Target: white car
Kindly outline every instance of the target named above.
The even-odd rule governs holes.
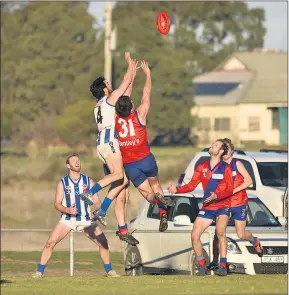
[[[134,236],[140,243],[136,246],[131,246],[127,245],[124,256],[126,271],[127,275],[138,275],[152,273],[165,273],[195,274],[196,268],[196,261],[194,252],[191,245],[191,232],[195,218],[197,217],[199,210],[202,205],[202,191],[197,191],[199,197],[195,197],[191,194],[179,194],[175,195],[176,205],[170,208],[168,215],[168,229],[162,233],[158,231],[159,223],[158,205],[145,202],[136,218],[131,221],[130,226]],[[259,238],[264,249],[264,256],[261,258],[257,255],[253,247],[249,242],[241,240],[237,237],[233,223],[230,221],[227,229],[228,251],[228,268],[230,273],[253,274],[287,274],[287,256],[288,252],[287,237],[287,231],[260,200],[253,195],[249,195],[249,208],[247,220],[247,227],[253,234]],[[202,237],[202,241],[205,259],[209,264],[209,257],[212,257],[212,242],[216,226],[212,225]],[[165,195],[170,195],[166,190]]]
[[[267,150],[260,150],[263,152],[242,152],[244,151],[235,152],[234,157],[238,159],[242,162],[249,173],[254,183],[246,191],[255,195],[269,208],[273,215],[279,218],[285,216],[284,207],[284,200],[285,190],[288,184],[288,160],[287,153],[279,153],[270,151],[264,152]],[[197,152],[186,169],[185,173],[180,176],[178,183],[178,185],[183,185],[188,183],[191,179],[195,169],[199,164],[209,159],[209,155],[207,151]],[[201,183],[196,189],[201,189]]]

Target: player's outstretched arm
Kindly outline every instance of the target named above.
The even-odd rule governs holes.
[[[132,92],[133,86],[134,81],[136,76],[137,70],[139,69],[138,65],[138,61],[136,61],[136,65],[137,66],[133,67],[133,73],[131,82],[129,86],[126,90],[124,94],[122,95],[127,96],[129,96],[130,97]]]
[[[137,111],[142,122],[145,126],[146,117],[150,107],[151,92],[152,86],[150,71],[148,64],[146,61],[141,61],[141,67],[146,77],[145,84],[144,83],[143,93],[142,97],[141,104],[138,108]]]
[[[185,193],[193,191],[198,185],[201,181],[202,171],[202,167],[199,165],[194,172],[194,173],[189,183],[185,185],[176,187],[177,186],[171,185],[168,188],[171,194],[180,193]]]
[[[122,96],[125,92],[129,86],[132,80],[133,73],[133,69],[134,63],[130,56],[130,54],[129,52],[125,52],[125,58],[127,62],[128,66],[127,70],[125,74],[122,82],[118,88],[111,93],[111,94],[108,98],[108,102],[113,105],[115,105],[120,96]]]
[[[64,190],[63,186],[62,181],[59,181],[57,185],[55,199],[55,204],[54,204],[56,209],[62,213],[73,215],[77,215],[77,209],[75,208],[75,204],[73,204],[69,207],[68,208],[63,206],[62,203],[64,196]]]

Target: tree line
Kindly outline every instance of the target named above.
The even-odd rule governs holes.
[[[88,2],[31,2],[14,10],[1,5],[1,109],[2,116],[1,137],[9,139],[16,144],[25,144],[33,139],[43,145],[62,143],[73,145],[81,142],[90,145],[94,144],[97,130],[93,114],[95,102],[89,90],[90,83],[98,76],[103,75],[104,63],[104,28],[94,25],[96,21],[88,12]],[[263,45],[265,32],[264,23],[264,9],[249,9],[247,4],[242,2],[117,2],[112,13],[112,24],[118,31],[117,48],[113,53],[114,85],[120,83],[126,68],[123,56],[125,50],[129,50],[134,58],[148,60],[151,68],[153,86],[151,110],[149,115],[148,126],[152,136],[188,129],[196,123],[189,112],[193,105],[193,93],[192,80],[195,75],[212,70],[229,55],[236,51],[250,51]],[[156,30],[156,16],[161,11],[166,11],[172,18],[171,32],[165,37]],[[140,102],[144,78],[142,73],[138,73],[132,95],[136,105]]]

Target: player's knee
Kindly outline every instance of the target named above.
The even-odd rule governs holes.
[[[200,240],[200,233],[199,232],[195,232],[193,231],[191,235],[191,238],[193,242],[194,243]]]
[[[57,243],[53,240],[48,240],[45,245],[45,248],[51,250],[53,249],[56,244]]]
[[[245,232],[243,231],[237,231],[237,235],[239,239],[244,239],[245,237]]]
[[[122,204],[126,203],[126,196],[124,195],[119,195],[118,197],[117,195],[116,202],[116,206],[119,205],[124,205]]]
[[[107,250],[109,249],[108,244],[108,242],[106,236],[105,237],[104,233],[100,233],[102,234],[96,236],[96,240],[99,242],[100,246],[101,247]]]
[[[218,239],[223,240],[225,237],[226,239],[225,231],[223,230],[217,230],[217,235]]]

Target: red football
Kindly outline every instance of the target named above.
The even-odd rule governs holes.
[[[160,12],[157,17],[157,27],[159,32],[164,35],[168,34],[169,30],[170,30],[170,26],[171,24],[169,15],[165,12]]]

